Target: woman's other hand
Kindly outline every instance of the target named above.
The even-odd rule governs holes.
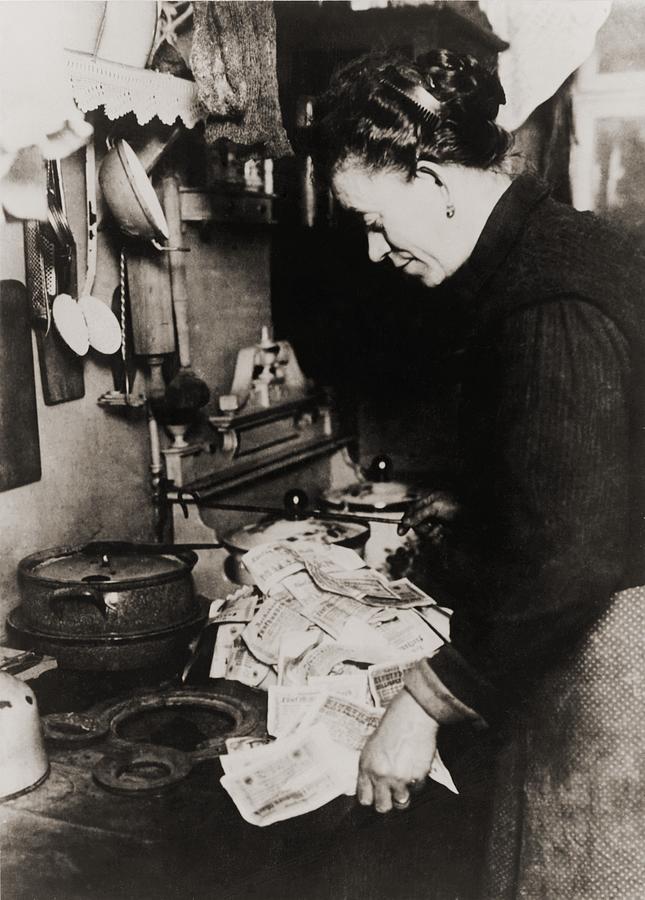
[[[446,527],[450,527],[459,515],[461,511],[461,506],[452,495],[444,491],[435,491],[410,504],[400,522],[397,529],[399,535],[404,535],[411,527],[421,538],[426,538],[436,543],[440,543],[443,539]]]
[[[402,690],[390,703],[377,729],[368,740],[361,754],[357,788],[357,800],[363,805],[373,805],[378,813],[387,813],[393,808],[404,809],[410,804],[410,789],[424,782],[430,770],[435,752],[439,724],[431,718],[407,691]]]

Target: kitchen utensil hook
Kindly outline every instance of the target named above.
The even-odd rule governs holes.
[[[188,504],[189,502],[198,505],[202,499],[197,490],[187,490],[180,488],[177,494],[176,502],[180,507],[183,513],[184,518],[188,519],[189,515]],[[186,499],[188,497],[191,499]]]
[[[161,245],[157,240],[153,239],[151,242],[154,247],[158,250],[164,252],[182,252],[187,253],[191,251],[191,248],[187,247],[174,247]]]

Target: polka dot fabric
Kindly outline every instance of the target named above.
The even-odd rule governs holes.
[[[498,761],[498,777],[484,897],[488,900],[642,900],[645,896],[645,586],[619,592],[572,657],[546,676],[521,722],[516,723]]]

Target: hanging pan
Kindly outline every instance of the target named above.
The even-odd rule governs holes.
[[[118,139],[111,146],[103,160],[99,173],[99,182],[106,201],[121,230],[131,236],[151,240],[156,246],[169,239],[169,229],[163,210],[152,185],[141,162],[128,142],[123,139]]]

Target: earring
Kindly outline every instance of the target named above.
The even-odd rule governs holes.
[[[455,208],[453,203],[449,202],[446,206],[446,217],[450,219],[454,217],[455,213]]]

